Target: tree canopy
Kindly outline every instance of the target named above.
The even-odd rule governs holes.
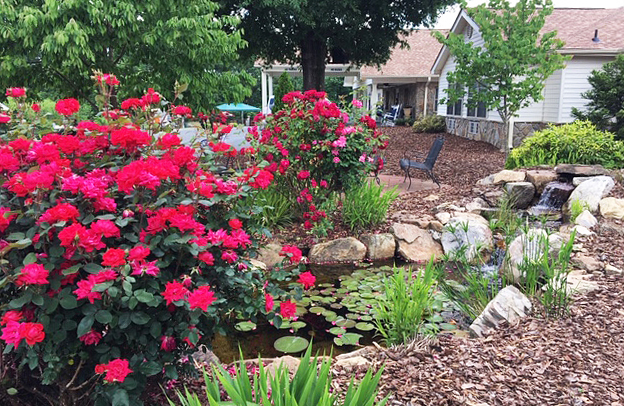
[[[114,74],[123,81],[123,91],[133,95],[140,94],[152,86],[166,96],[172,96],[175,82],[189,85],[184,103],[197,107],[208,107],[221,102],[242,101],[250,92],[248,88],[253,81],[252,77],[242,69],[237,69],[238,51],[247,45],[237,27],[239,19],[233,16],[214,17],[218,5],[208,0],[194,0],[181,2],[169,0],[135,1],[131,0],[0,0],[0,87],[24,86],[30,90],[29,94],[44,92],[77,97],[93,102],[94,94],[91,76],[95,70]]]
[[[490,0],[488,4],[465,10],[479,27],[483,42],[483,46],[477,46],[461,34],[449,33],[447,37],[438,32],[435,33],[437,39],[448,48],[456,63],[455,70],[448,74],[448,82],[453,85],[447,89],[447,103],[453,103],[463,98],[468,90],[472,89],[468,102],[469,107],[483,103],[487,109],[497,111],[507,128],[509,121],[521,108],[529,106],[532,102],[541,100],[545,80],[558,69],[563,68],[566,57],[557,52],[565,44],[556,37],[556,32],[541,33],[546,17],[553,12],[552,2],[548,0],[520,0],[512,7],[507,0]]]
[[[618,139],[624,139],[624,55],[618,55],[614,61],[605,64],[602,69],[593,71],[588,80],[592,88],[582,95],[584,98],[589,100],[585,111],[574,108],[571,113],[577,118],[583,120],[589,120],[602,130],[607,130],[615,133]]]
[[[245,50],[248,55],[261,58],[268,63],[276,62],[302,64],[304,78],[304,91],[313,88],[321,91],[324,87],[325,62],[361,64],[380,64],[389,60],[391,48],[402,42],[402,35],[408,34],[410,28],[432,22],[440,11],[449,5],[454,4],[457,0],[313,0],[220,0],[226,12],[241,16],[245,38],[251,45]]]

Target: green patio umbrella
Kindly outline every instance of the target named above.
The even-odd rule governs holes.
[[[237,103],[233,104],[229,104],[222,104],[215,107],[221,111],[236,112],[241,112],[241,121],[243,121],[243,112],[256,112],[262,109],[243,103]]]

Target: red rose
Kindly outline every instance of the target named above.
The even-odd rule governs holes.
[[[135,260],[139,261],[145,259],[151,252],[150,248],[146,246],[140,245],[131,249],[129,253],[128,260],[131,261],[135,261]]]
[[[294,317],[296,314],[296,304],[292,302],[289,300],[280,303],[280,312],[281,316],[285,319],[289,319]]]
[[[106,371],[105,381],[110,382],[123,382],[128,374],[133,372],[129,367],[129,361],[125,359],[116,359],[111,361],[105,365]]]
[[[97,345],[101,339],[102,338],[102,334],[92,329],[87,333],[82,336],[79,337],[79,340],[83,342],[86,345]]]
[[[161,347],[160,345],[161,350],[168,352],[175,350],[176,346],[176,341],[174,337],[168,336],[163,336],[160,338],[161,342]]]
[[[70,116],[79,111],[80,107],[79,101],[73,98],[69,98],[67,99],[62,99],[57,102],[55,108],[58,114],[65,116]]]
[[[240,229],[243,227],[243,223],[238,219],[230,219],[228,223],[231,228],[235,230]]]
[[[265,309],[268,314],[273,308],[274,306],[274,298],[269,294],[265,294]]]
[[[121,266],[126,264],[125,255],[126,255],[125,250],[117,248],[110,248],[103,254],[103,258],[102,265],[107,266]]]
[[[9,97],[17,98],[21,97],[25,97],[26,93],[24,88],[20,88],[16,87],[14,88],[8,88],[6,91],[6,96]]]
[[[0,114],[0,124],[5,124],[11,121],[11,117],[5,114],[1,113]]]
[[[20,336],[25,339],[28,345],[32,346],[39,342],[43,341],[45,337],[45,333],[43,329],[43,325],[39,323],[21,323],[19,330]]]
[[[39,112],[41,109],[40,105],[37,103],[33,103],[31,107],[34,112]]]
[[[298,282],[302,284],[306,290],[312,287],[313,287],[316,281],[316,278],[311,272],[307,271],[308,272],[301,273],[299,276]]]
[[[198,288],[189,295],[188,300],[191,310],[199,308],[206,312],[208,308],[216,299],[213,292],[210,290],[210,286],[206,285]]]

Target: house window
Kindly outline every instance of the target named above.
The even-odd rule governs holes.
[[[465,29],[464,34],[465,32],[465,38],[468,39],[472,38],[473,32],[473,27],[470,25],[468,25]]]
[[[454,104],[452,104],[447,101],[447,110],[446,114],[449,115],[461,116],[462,112],[462,99],[458,99]],[[449,89],[454,88],[458,90],[461,90],[461,85],[459,84],[449,84]]]
[[[479,132],[479,122],[477,121],[470,121],[468,127],[468,133],[471,134],[478,134]]]
[[[434,109],[433,111],[437,113],[438,109],[439,95],[439,90],[437,86],[436,86],[435,90],[434,103]]]
[[[453,118],[447,120],[447,130],[450,132],[454,131],[456,127],[456,120]]]
[[[468,89],[467,117],[476,117],[485,118],[487,113],[484,102],[478,102],[472,105],[471,100],[474,96],[476,92],[477,94],[481,89],[483,87],[478,84]]]

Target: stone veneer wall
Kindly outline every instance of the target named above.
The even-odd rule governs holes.
[[[480,119],[457,117],[446,117],[447,129],[449,133],[473,140],[486,142],[491,144],[502,150],[505,149],[507,137],[502,123],[488,120]],[[541,122],[514,122],[514,129],[513,146],[518,147],[524,138],[533,135],[534,132],[546,128],[549,124]],[[470,122],[479,122],[479,129],[477,133],[469,133]],[[449,120],[455,120],[455,128],[451,130],[449,124]]]

